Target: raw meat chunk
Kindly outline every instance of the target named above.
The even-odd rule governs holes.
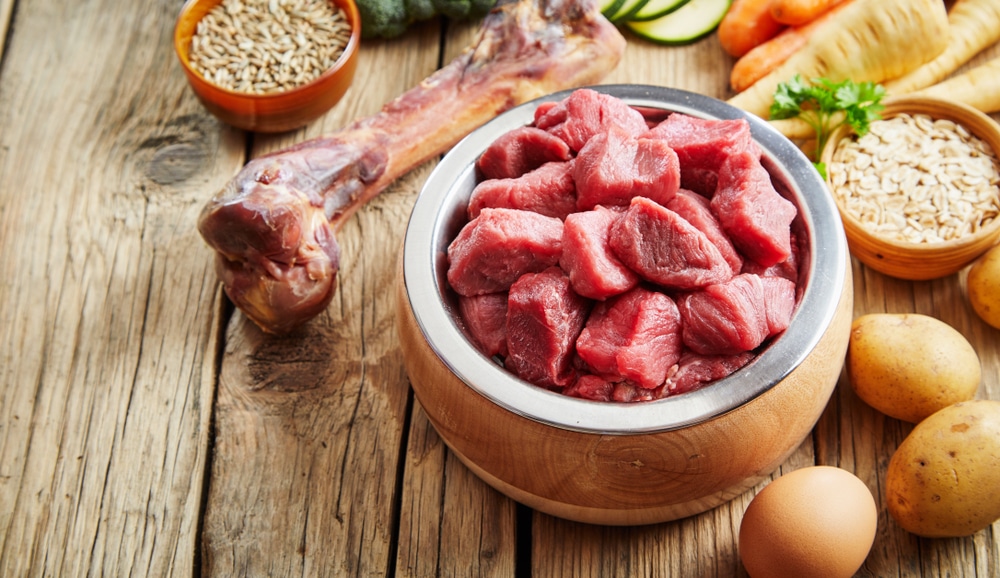
[[[723,230],[717,219],[711,211],[708,199],[687,189],[680,189],[676,195],[667,202],[665,206],[679,215],[705,234],[708,238],[719,250],[723,257],[735,273],[743,268],[743,259]]]
[[[612,395],[615,389],[615,383],[611,382],[604,378],[590,374],[582,374],[571,384],[564,389],[562,393],[565,395],[595,401],[612,401]]]
[[[575,163],[573,174],[577,192],[577,207],[581,210],[587,210],[597,205],[614,206],[626,206],[636,196],[647,197],[662,205],[674,196],[680,185],[680,167],[677,156],[665,141],[653,139],[638,139],[616,127],[610,127],[608,131],[594,135],[580,151]]]
[[[796,283],[782,277],[759,277],[762,284],[766,318],[768,329],[768,335],[772,336],[781,332],[788,328],[796,305]]]
[[[535,114],[535,126],[556,135],[567,143],[572,151],[579,152],[593,135],[606,132],[612,127],[617,127],[636,137],[649,130],[642,115],[618,98],[589,89],[579,89],[571,93],[568,97],[552,106],[537,108]]]
[[[548,132],[532,126],[527,126],[514,129],[497,138],[483,153],[477,161],[477,167],[484,179],[492,179],[515,178],[533,170],[549,162],[569,160],[572,156],[569,146],[560,138]]]
[[[711,208],[733,243],[741,253],[765,267],[769,267],[787,259],[791,252],[790,225],[797,213],[795,206],[777,193],[766,169],[762,166],[758,157],[746,152],[731,154],[721,166],[717,191],[711,201]]]
[[[562,253],[559,264],[568,275],[574,291],[584,297],[600,300],[623,293],[636,285],[639,280],[638,275],[622,263],[612,252],[608,243],[611,226],[619,217],[621,213],[599,206],[592,210],[575,213],[568,216],[564,223],[562,243]]]
[[[510,288],[508,299],[507,328],[508,356],[505,363],[507,368],[520,378],[543,387],[562,387],[572,382],[574,378],[572,363],[575,342],[583,327],[590,308],[590,301],[573,293],[568,278],[558,267],[551,267],[541,272],[524,274]]]
[[[760,345],[770,335],[764,299],[764,288],[759,276],[748,274],[740,274],[726,282],[710,285],[700,291],[682,296],[678,302],[683,327],[682,331],[683,343],[694,352],[704,355],[729,355],[751,350]]]
[[[743,352],[733,355],[720,355],[706,356],[697,354],[690,351],[685,351],[678,362],[668,374],[661,394],[663,397],[685,393],[699,389],[707,384],[724,378],[745,366],[756,356],[751,352]]]
[[[749,122],[744,119],[727,120],[723,119],[703,119],[680,113],[673,113],[649,132],[649,137],[662,139],[674,149],[680,161],[682,186],[711,198],[715,191],[720,168],[724,160],[732,153],[746,151],[759,156],[761,151],[752,138]]]
[[[615,380],[628,380],[643,388],[652,389],[662,384],[670,367],[679,359],[681,351],[681,339],[680,316],[677,306],[671,298],[665,294],[639,286],[626,293],[595,305],[576,343],[577,353],[595,374]]]
[[[492,179],[480,182],[474,189],[469,200],[468,213],[470,219],[477,217],[483,208],[502,208],[526,210],[552,217],[563,219],[569,214],[576,211],[576,200],[575,187],[571,170],[573,162],[551,162],[515,178]]]
[[[572,384],[563,390],[564,395],[595,401],[624,403],[657,400],[659,389],[648,389],[639,387],[627,381],[614,382],[593,374],[583,374]]]
[[[616,256],[644,279],[668,288],[687,290],[722,282],[732,277],[733,272],[719,250],[704,234],[673,211],[642,197],[636,197],[629,208],[610,228],[609,245]]]
[[[471,296],[458,296],[459,312],[473,343],[485,356],[490,357],[497,355],[507,356],[506,320],[508,300],[508,296],[506,292]]]
[[[749,259],[744,260],[744,264],[741,273],[752,273],[757,274],[762,277],[781,277],[797,283],[799,276],[799,255],[803,249],[799,245],[798,238],[793,232],[790,236],[791,253],[788,258],[774,265],[767,267],[761,266],[754,261]]]
[[[482,210],[479,217],[467,223],[448,247],[449,268],[447,274],[448,281],[458,294],[467,296],[506,291],[523,273],[540,271],[557,263],[560,257],[563,224],[561,220],[528,211],[509,209],[487,209]]]

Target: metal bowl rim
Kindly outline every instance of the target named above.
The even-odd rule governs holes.
[[[743,406],[779,384],[807,358],[832,323],[846,279],[847,245],[839,213],[818,172],[797,146],[761,119],[720,100],[680,89],[630,84],[585,87],[620,98],[631,105],[684,113],[704,118],[729,119],[745,118],[771,169],[780,171],[796,198],[808,237],[810,258],[805,290],[788,329],[746,367],[700,390],[653,401],[630,404],[584,400],[552,392],[518,379],[479,352],[465,336],[442,299],[443,272],[438,270],[444,258],[440,241],[447,223],[443,206],[470,192],[476,158],[501,134],[532,121],[535,109],[542,103],[561,100],[578,88],[553,93],[513,108],[476,129],[449,151],[429,176],[415,202],[405,233],[403,248],[403,279],[409,303],[421,334],[442,363],[467,386],[499,406],[524,417],[553,427],[593,434],[620,435],[675,430],[710,420]]]

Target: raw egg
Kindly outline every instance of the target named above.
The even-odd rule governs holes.
[[[769,484],[753,498],[742,519],[739,535],[739,553],[745,569],[752,578],[781,577],[814,578],[852,577],[865,561],[874,541],[877,525],[877,507],[872,493],[860,479],[843,469],[827,466],[814,466],[800,469],[784,475]]]

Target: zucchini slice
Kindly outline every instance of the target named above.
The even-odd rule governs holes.
[[[690,0],[677,10],[654,20],[625,22],[625,26],[638,36],[655,43],[667,45],[686,45],[697,41],[713,33],[730,7],[732,0]]]
[[[626,0],[599,0],[599,7],[602,14],[603,15],[610,20],[620,9]]]
[[[634,13],[630,19],[632,21],[641,21],[654,20],[671,13],[679,9],[691,0],[650,0],[642,8]]]
[[[636,11],[641,10],[649,0],[625,0],[618,9],[615,14],[609,17],[609,20],[614,23],[619,24],[627,22]]]

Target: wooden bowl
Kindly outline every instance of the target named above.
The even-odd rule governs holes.
[[[594,87],[636,106],[681,112],[706,118],[748,118],[777,188],[800,209],[793,227],[806,241],[800,283],[802,298],[788,330],[745,368],[703,389],[655,401],[630,404],[594,402],[557,394],[519,380],[474,349],[461,328],[454,294],[448,289],[446,247],[465,220],[465,211],[475,180],[475,158],[502,133],[531,122],[538,103],[567,97],[568,90],[516,108],[478,129],[447,154],[429,178],[415,204],[404,240],[397,297],[398,327],[405,364],[417,398],[445,443],[473,472],[502,493],[541,512],[581,522],[615,525],[647,524],[686,517],[722,504],[757,484],[787,459],[814,427],[836,384],[847,348],[853,305],[848,250],[836,209],[814,167],[794,145],[763,122],[715,99],[671,89],[630,85]]]
[[[944,242],[930,243],[905,242],[889,236],[877,234],[845,209],[843,198],[834,194],[843,222],[851,254],[873,269],[896,278],[912,280],[927,280],[948,276],[962,269],[995,244],[1000,236],[1000,217],[973,233]],[[906,96],[886,99],[882,117],[888,119],[903,113],[928,115],[934,119],[947,119],[962,125],[989,145],[1000,156],[1000,126],[987,115],[966,105],[928,97]],[[850,127],[842,126],[832,133],[819,159],[829,167],[833,161],[837,146],[842,140],[856,137]],[[828,176],[828,186],[833,190],[833,185]]]
[[[188,0],[181,10],[174,31],[174,47],[191,87],[206,109],[225,123],[244,130],[272,133],[300,128],[325,113],[343,97],[352,82],[357,65],[357,55],[361,38],[361,24],[359,12],[353,0],[330,0],[342,9],[351,27],[351,35],[343,53],[334,65],[310,83],[280,92],[264,94],[251,94],[224,89],[209,81],[193,69],[189,58],[190,46],[199,21],[223,0]]]

